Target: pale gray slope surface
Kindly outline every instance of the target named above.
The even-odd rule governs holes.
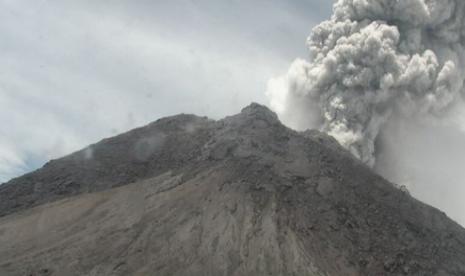
[[[335,275],[465,275],[465,231],[441,212],[414,199],[375,174],[339,146],[333,139],[314,131],[299,133],[284,127],[272,112],[260,105],[252,104],[237,115],[214,121],[190,115],[181,115],[163,119],[147,126],[93,145],[88,149],[49,163],[44,168],[0,186],[0,275]]]

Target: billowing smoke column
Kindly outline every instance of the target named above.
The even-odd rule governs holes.
[[[440,118],[462,99],[461,95],[464,87],[465,67],[465,1],[461,0],[339,0],[334,6],[334,12],[330,20],[323,22],[314,28],[307,42],[310,52],[310,61],[298,59],[292,65],[287,75],[270,81],[268,91],[272,106],[284,122],[296,128],[317,128],[332,135],[355,155],[368,164],[373,166],[375,159],[375,142],[384,125],[394,117],[407,118]]]

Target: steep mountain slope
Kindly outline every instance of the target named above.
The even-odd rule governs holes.
[[[298,133],[283,126],[272,111],[253,103],[237,115],[216,121],[189,115],[181,115],[163,119],[144,127],[98,143],[64,158],[50,162],[42,169],[0,185],[0,275],[335,275],[465,275],[465,231],[441,212],[416,200],[372,172],[343,149],[330,137],[315,131]]]

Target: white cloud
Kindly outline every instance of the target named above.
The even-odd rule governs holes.
[[[0,45],[0,59],[3,65],[0,74],[0,119],[1,129],[0,152],[5,152],[0,163],[0,182],[36,167],[50,158],[57,158],[98,140],[149,122],[163,116],[184,112],[210,116],[216,118],[236,112],[251,101],[265,102],[264,89],[269,77],[280,73],[290,58],[305,51],[303,37],[313,21],[301,7],[311,7],[317,3],[288,3],[261,1],[250,3],[176,0],[178,1],[64,1],[52,2],[44,0],[30,1],[17,0],[13,1],[0,0],[0,34],[2,38]],[[330,5],[325,2],[327,14]]]

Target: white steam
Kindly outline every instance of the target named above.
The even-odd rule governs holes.
[[[323,22],[314,28],[307,42],[311,56],[309,61],[299,59],[294,62],[286,75],[270,81],[268,91],[272,106],[284,122],[297,129],[317,128],[332,135],[355,155],[372,167],[375,163],[375,145],[382,130],[394,117],[398,120],[406,119],[418,121],[443,118],[461,99],[464,88],[465,68],[465,0],[339,0],[334,6],[334,12],[330,20]]]

